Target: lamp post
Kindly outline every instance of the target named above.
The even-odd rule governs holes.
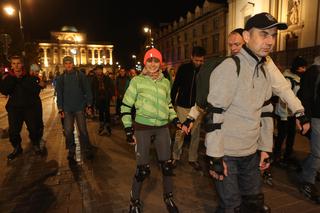
[[[19,2],[18,19],[19,17],[19,25],[21,37],[22,49],[22,55],[25,56],[25,51],[24,47],[25,43],[24,32],[23,22],[22,11],[22,0],[17,1]],[[4,9],[6,13],[10,16],[13,16],[15,12],[15,9],[11,6],[5,6]]]
[[[154,46],[153,41],[151,28],[149,27],[144,27],[143,29],[145,33],[146,33],[148,37],[148,41],[146,46],[145,47],[147,50],[149,47],[153,48]]]
[[[136,64],[136,55],[133,54],[132,57],[134,63],[134,67]]]

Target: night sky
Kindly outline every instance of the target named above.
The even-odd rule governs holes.
[[[132,54],[138,54],[139,48],[145,40],[146,36],[143,31],[143,26],[147,25],[155,28],[161,23],[166,23],[178,20],[180,16],[185,16],[189,10],[194,12],[195,6],[203,4],[204,0],[161,0],[157,1],[135,0],[127,0],[123,1],[119,0],[22,0],[23,6],[23,17],[26,39],[29,40],[50,40],[50,31],[55,30],[60,30],[62,26],[67,25],[75,26],[81,32],[87,33],[88,41],[107,41],[114,45],[114,53],[117,60],[124,64],[130,63]],[[3,2],[18,2],[18,0],[0,0]],[[12,24],[13,20],[7,21]],[[226,2],[222,0],[215,2]]]

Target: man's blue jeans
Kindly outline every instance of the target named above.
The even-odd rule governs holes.
[[[234,212],[234,209],[238,207],[242,204],[244,196],[253,196],[255,197],[259,194],[261,194],[261,186],[262,186],[259,167],[260,156],[256,153],[251,155],[242,157],[238,157],[224,156],[224,160],[227,165],[228,172],[228,176],[224,177],[224,180],[222,181],[215,180],[216,191],[217,191],[219,198],[219,206],[216,212]]]
[[[320,170],[320,118],[312,118],[311,121],[311,130],[310,149],[310,153],[306,159],[303,164],[303,168],[301,176],[301,181],[303,182],[307,182],[313,184],[315,183],[315,180],[317,172],[318,171]]]
[[[66,136],[67,147],[69,150],[69,152],[75,152],[74,132],[74,122],[76,121],[80,137],[80,141],[84,146],[85,150],[90,149],[91,145],[90,145],[88,133],[86,124],[86,120],[85,115],[83,111],[80,111],[76,112],[65,112],[64,115],[64,128]]]

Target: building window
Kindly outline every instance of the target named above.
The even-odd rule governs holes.
[[[207,26],[208,25],[204,24],[202,26],[202,34],[206,34],[207,32]]]
[[[180,44],[181,40],[180,36],[177,36],[177,43]]]
[[[215,30],[219,29],[219,24],[220,26],[219,20],[218,16],[217,18],[216,16],[213,20],[213,29]]]
[[[197,46],[197,41],[195,41],[197,40],[193,41],[193,46]]]
[[[188,45],[184,45],[184,57],[186,60],[189,56],[189,45],[187,44]]]
[[[208,40],[209,39],[205,38],[201,40],[201,46],[206,49],[207,49],[208,41]]]
[[[186,31],[184,34],[184,39],[186,43],[188,40],[188,33]]]
[[[213,42],[213,47],[212,50],[213,48],[213,53],[219,53],[219,34],[215,34],[215,36],[214,34],[212,38],[213,40],[212,44]]]
[[[177,60],[181,60],[181,47],[179,46],[177,50]]]
[[[170,46],[169,40],[167,40],[166,43],[167,48],[171,47]]]
[[[175,61],[174,52],[174,48],[172,48],[171,53],[171,60],[172,62]]]
[[[193,38],[196,38],[197,37],[197,33],[196,29],[193,29]]]

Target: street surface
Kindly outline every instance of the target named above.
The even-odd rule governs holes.
[[[118,122],[112,126],[112,135],[109,137],[105,135],[101,136],[97,134],[99,123],[95,120],[88,120],[89,133],[92,144],[97,147],[95,159],[91,161],[85,160],[81,154],[81,151],[77,152],[77,165],[69,165],[66,156],[65,142],[52,90],[50,87],[42,92],[45,130],[44,139],[48,154],[44,156],[36,156],[33,152],[25,126],[22,132],[24,154],[11,162],[7,162],[7,155],[13,150],[8,139],[0,139],[0,212],[47,212],[68,213],[95,212],[117,213],[128,212],[130,187],[135,170],[135,162],[134,147],[127,145],[124,132]],[[217,198],[212,180],[205,172],[198,172],[192,169],[187,162],[187,157],[184,153],[183,159],[174,171],[174,196],[181,213],[213,213],[217,204]],[[320,213],[320,205],[316,205],[306,200],[296,188],[297,180],[296,172],[292,170],[285,170],[278,168],[273,168],[274,186],[264,186],[264,191],[267,204],[271,206],[273,213],[285,212],[289,213]],[[145,180],[141,198],[144,204],[144,212],[161,213],[167,212],[162,199],[162,182],[161,173],[157,165],[155,150],[151,149],[151,176]],[[298,135],[295,147],[297,158],[302,159],[308,152],[308,140]],[[8,126],[4,107],[6,99],[0,95],[0,129]],[[200,159],[203,167],[205,168],[203,161],[205,151],[203,145],[200,150]]]

